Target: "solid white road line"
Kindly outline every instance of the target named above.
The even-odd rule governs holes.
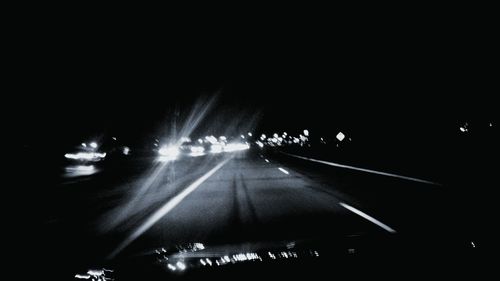
[[[391,233],[396,233],[396,231],[392,228],[383,223],[378,220],[359,210],[353,207],[342,202],[338,203],[343,207],[352,212],[373,223],[387,231]]]
[[[283,152],[280,153],[293,157],[301,159],[328,165],[336,167],[343,168],[360,171],[375,174],[392,177],[412,181],[428,184],[435,185],[442,185],[439,183],[433,182],[421,179],[410,177],[395,174],[389,173],[373,170],[362,168],[346,165],[315,159],[287,153]]]
[[[216,166],[211,170],[191,184],[180,193],[171,199],[167,202],[152,215],[137,229],[129,236],[110,254],[109,258],[113,258],[126,247],[150,228],[163,217],[167,214],[186,198],[187,196],[195,190],[205,181],[216,172],[226,164],[232,158],[228,158]]]
[[[290,173],[284,169],[280,167],[278,169],[282,172],[288,175]]]

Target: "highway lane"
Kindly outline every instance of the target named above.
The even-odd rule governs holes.
[[[282,167],[279,163],[268,162],[251,152],[239,152],[173,209],[162,217],[135,242],[140,247],[153,247],[195,241],[213,243],[229,243],[234,242],[278,240],[309,238],[329,233],[333,235],[345,235],[369,232],[389,232],[382,227],[363,218],[342,206],[341,202],[327,186],[316,183],[289,168]]]
[[[79,265],[103,261],[108,257],[186,242],[202,242],[212,244],[223,244],[253,241],[275,241],[331,237],[339,237],[347,235],[370,235],[390,237],[408,234],[435,236],[438,232],[446,235],[457,228],[450,228],[451,223],[466,227],[462,220],[454,221],[454,214],[445,200],[446,191],[442,187],[430,186],[426,184],[312,163],[275,153],[264,153],[252,149],[246,151],[197,157],[189,157],[169,162],[157,162],[154,158],[143,159],[130,164],[142,167],[138,173],[122,174],[120,169],[101,173],[90,180],[72,182],[56,186],[46,199],[43,209],[50,210],[48,219],[44,220],[37,236],[32,239],[40,244],[40,250],[52,252],[46,262],[52,265],[62,263],[70,270]]]

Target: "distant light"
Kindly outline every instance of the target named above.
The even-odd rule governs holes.
[[[177,158],[180,152],[178,147],[176,146],[164,146],[159,150],[159,154],[162,156],[163,156],[173,159]]]
[[[202,139],[198,139],[198,141],[201,145],[203,142],[203,140]]]
[[[112,138],[115,142],[117,139],[116,137],[112,137]]]
[[[167,264],[167,266],[171,271],[175,271],[176,269],[176,267],[171,264]]]
[[[287,136],[287,132],[284,132],[283,135],[286,136]]]
[[[106,153],[86,152],[80,152],[78,153],[67,153],[63,156],[68,159],[81,160],[99,160],[106,157]]]
[[[152,144],[156,147],[158,147],[158,144],[156,143]]]
[[[250,136],[251,138],[252,134],[251,132],[250,132],[248,132],[248,136]]]
[[[200,259],[200,263],[204,266],[206,265],[206,262],[202,259]]]
[[[279,137],[277,133],[274,133],[273,136],[274,138],[278,138]]]
[[[210,152],[213,153],[221,153],[223,150],[223,146],[220,144],[214,143],[216,144],[212,144],[210,148]]]
[[[264,144],[262,142],[258,141],[256,141],[256,144],[261,148],[265,147],[264,146]]]
[[[264,134],[262,134],[260,138],[261,140],[265,140],[266,139],[266,135]]]
[[[491,123],[489,123],[489,127],[492,127],[494,125]]]
[[[462,127],[459,128],[461,132],[465,132],[468,130],[466,128]]]
[[[339,141],[343,141],[345,137],[345,135],[341,132],[339,132],[336,136],[336,137]]]
[[[228,143],[224,149],[226,152],[230,152],[237,151],[246,150],[250,148],[248,144],[234,143]]]
[[[92,142],[91,144],[90,142],[90,146],[93,148],[97,148],[97,143],[96,142]]]
[[[87,147],[86,143],[84,143],[80,144],[84,147]]]
[[[224,136],[221,136],[218,138],[222,141],[226,141],[228,139]]]
[[[242,133],[241,138],[243,138],[244,140],[245,137]]]
[[[309,132],[306,128],[303,132],[304,134],[304,136],[309,136]]]
[[[186,269],[186,265],[182,262],[180,261],[176,263],[177,268],[181,270],[181,271]]]
[[[124,155],[128,155],[130,151],[130,148],[128,147],[123,147],[123,151],[122,151]]]
[[[179,140],[182,142],[191,142],[191,138],[187,137],[183,137]]]
[[[192,153],[203,153],[205,151],[204,147],[200,146],[192,146],[190,149]]]
[[[217,139],[213,136],[206,136],[205,139],[212,144],[213,144],[217,143]]]
[[[473,248],[476,248],[476,246],[474,242],[472,241],[471,240],[471,244]]]
[[[193,249],[197,250],[201,250],[205,249],[205,247],[203,243],[194,243],[193,248]]]

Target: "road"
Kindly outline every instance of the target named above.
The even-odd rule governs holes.
[[[351,235],[363,235],[431,237],[448,236],[452,233],[462,233],[465,238],[474,239],[468,232],[468,218],[457,211],[446,187],[348,168],[331,166],[279,153],[251,149],[246,151],[183,158],[175,161],[158,162],[155,158],[142,158],[126,165],[112,168],[102,168],[94,175],[67,178],[57,184],[47,192],[39,192],[42,197],[33,208],[37,210],[34,215],[39,223],[36,233],[28,238],[35,249],[49,254],[44,262],[46,266],[63,268],[70,271],[93,262],[98,263],[115,256],[185,242],[200,242],[216,244],[225,244],[249,241],[276,241]]]

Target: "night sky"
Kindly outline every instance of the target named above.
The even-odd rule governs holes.
[[[488,38],[479,40],[473,33],[447,33],[375,32],[329,33],[325,30],[305,31],[282,31],[274,29],[266,33],[216,33],[205,34],[182,32],[175,34],[166,32],[161,35],[93,32],[47,33],[31,28],[29,32],[16,34],[10,42],[7,80],[9,85],[7,95],[16,109],[12,119],[16,139],[23,143],[67,144],[105,134],[117,134],[127,139],[140,141],[165,131],[174,116],[181,122],[197,102],[216,97],[213,108],[198,131],[202,133],[206,128],[215,134],[226,131],[229,119],[233,126],[250,119],[253,128],[261,131],[314,129],[326,132],[342,129],[366,134],[397,131],[421,134],[423,130],[432,133],[442,131],[446,125],[455,130],[460,122],[473,119],[488,120],[493,118],[494,73],[489,70],[494,61],[488,50],[494,47]]]

